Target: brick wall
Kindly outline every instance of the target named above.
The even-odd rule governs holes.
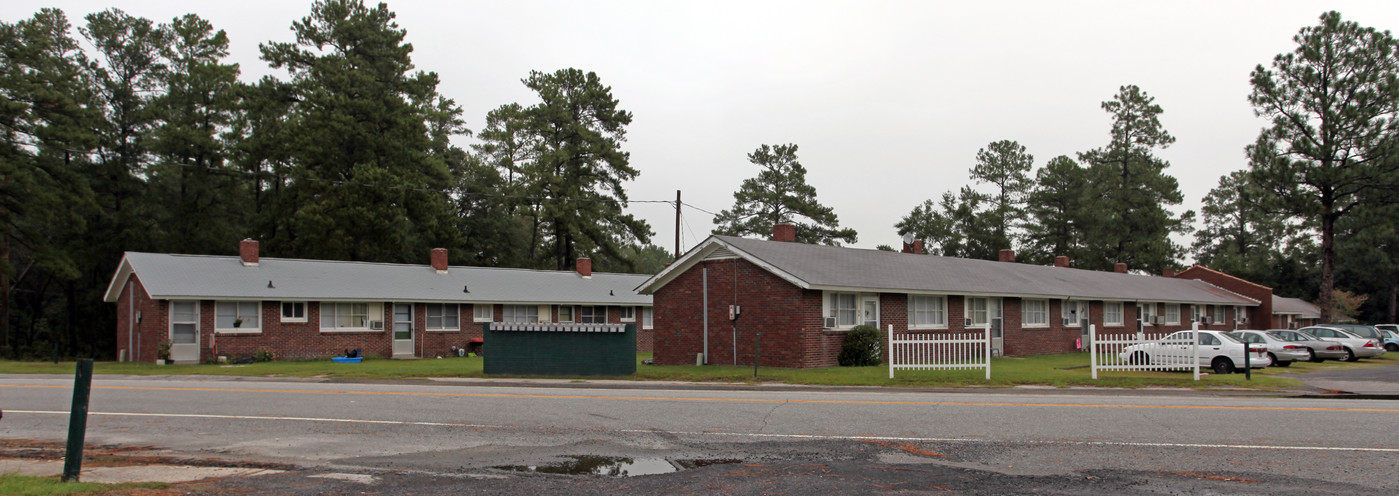
[[[126,287],[120,295],[117,304],[117,350],[127,349],[127,361],[154,362],[157,357],[158,343],[169,338],[169,323],[168,302],[151,299],[138,277],[133,274],[128,280]],[[132,321],[136,319],[138,313],[140,318],[132,327]]]
[[[733,259],[701,262],[678,276],[654,295],[654,334],[653,343],[656,365],[682,365],[695,363],[695,355],[704,351],[703,318],[703,271],[708,268],[709,296],[709,357],[712,364],[734,364],[752,365],[754,357],[755,333],[762,332],[761,366],[790,367],[802,368],[834,365],[844,333],[822,332],[821,292],[803,290],[745,260]],[[728,321],[728,307],[735,304],[742,308],[738,321]]]
[[[1176,274],[1176,278],[1201,280],[1227,290],[1259,301],[1260,305],[1251,307],[1245,306],[1249,321],[1244,326],[1251,329],[1269,329],[1274,327],[1272,311],[1272,288],[1260,285],[1232,276],[1197,265]],[[1224,323],[1220,329],[1226,328],[1233,329],[1232,322]],[[1211,325],[1211,329],[1217,328]]]

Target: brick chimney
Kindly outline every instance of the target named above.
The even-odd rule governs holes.
[[[1055,257],[1054,262],[1055,267],[1067,268],[1070,264],[1070,259],[1066,256],[1061,255]]]
[[[1119,273],[1123,273],[1123,274],[1127,273],[1127,264],[1122,262],[1114,263],[1114,272]]]
[[[1009,249],[1000,249],[999,252],[999,262],[1015,262],[1015,255],[1013,250]]]
[[[431,266],[439,273],[444,274],[448,272],[448,250],[444,248],[433,248],[431,251]]]
[[[1168,267],[1163,270],[1163,276],[1168,278],[1172,278],[1176,277],[1176,270],[1172,267]]]
[[[772,241],[789,242],[795,242],[796,238],[795,225],[788,223],[778,223],[773,226]]]
[[[592,274],[591,258],[581,257],[576,259],[576,270],[579,275],[585,278],[590,278]]]
[[[258,265],[259,259],[259,242],[252,239],[245,239],[240,242],[240,257],[243,265],[249,267]]]
[[[912,246],[912,254],[925,254],[924,248],[924,244],[923,240],[915,240]]]

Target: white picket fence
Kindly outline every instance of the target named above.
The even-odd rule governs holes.
[[[985,368],[986,379],[990,379],[991,372],[990,365],[991,351],[989,330],[970,333],[942,334],[895,334],[892,325],[888,326],[889,368],[890,379],[894,378],[896,370],[972,369]]]
[[[1199,355],[1198,324],[1194,324],[1192,330],[1168,340],[1169,334],[1146,334],[1142,333],[1099,335],[1094,324],[1089,326],[1090,359],[1093,379],[1098,379],[1098,371],[1144,371],[1193,370],[1194,380],[1199,380]]]

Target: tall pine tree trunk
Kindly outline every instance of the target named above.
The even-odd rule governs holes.
[[[1334,258],[1335,254],[1334,239],[1335,224],[1337,216],[1333,211],[1332,206],[1327,204],[1321,217],[1322,225],[1322,237],[1321,241],[1322,259],[1322,271],[1318,301],[1321,323],[1328,323],[1333,322],[1333,294],[1335,277],[1334,272]]]

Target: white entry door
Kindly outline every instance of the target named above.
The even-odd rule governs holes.
[[[394,356],[414,356],[414,344],[413,331],[414,327],[413,316],[413,305],[409,303],[393,303],[393,338],[392,351]]]
[[[861,317],[861,324],[879,328],[879,304],[878,297],[863,297]]]
[[[193,364],[199,363],[200,357],[199,306],[199,301],[172,301],[171,306],[171,325],[169,330],[170,350],[170,358],[178,363]]]

